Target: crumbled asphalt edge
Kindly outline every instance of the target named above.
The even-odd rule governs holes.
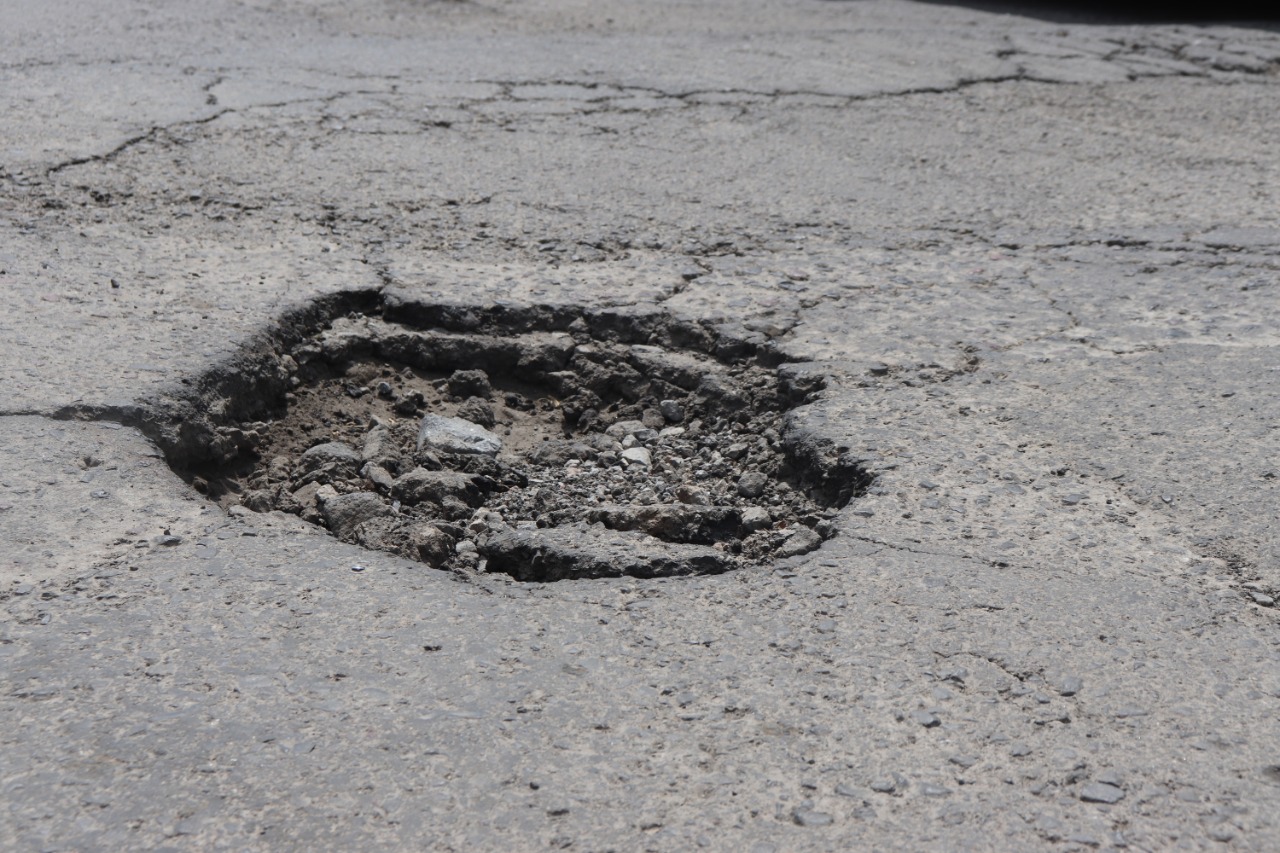
[[[646,306],[587,309],[571,306],[426,303],[375,290],[356,290],[325,296],[285,311],[277,322],[250,337],[234,354],[195,377],[185,377],[162,392],[124,406],[67,406],[51,414],[56,419],[116,422],[135,427],[156,444],[171,469],[189,483],[198,471],[242,449],[234,446],[243,423],[276,417],[284,408],[291,377],[282,360],[294,348],[343,317],[372,316],[416,330],[512,335],[586,328],[587,335],[597,341],[622,345],[645,344],[671,351],[693,350],[727,365],[749,363],[775,371],[786,414],[780,442],[783,458],[793,471],[793,484],[814,494],[826,506],[840,508],[865,491],[876,477],[867,460],[853,459],[831,439],[792,416],[798,407],[813,401],[825,388],[827,379],[819,364],[789,363],[762,335],[733,325],[679,320],[662,309]]]

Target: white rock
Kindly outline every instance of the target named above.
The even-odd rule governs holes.
[[[417,444],[418,451],[431,448],[448,453],[467,453],[494,456],[502,449],[502,442],[500,438],[487,430],[469,421],[432,414],[427,414],[421,421]]]
[[[637,446],[623,450],[621,457],[627,464],[641,465],[647,467],[651,466],[651,457],[650,453],[646,448]]]

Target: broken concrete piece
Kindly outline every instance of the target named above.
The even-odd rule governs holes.
[[[373,519],[389,515],[391,511],[382,498],[372,492],[355,492],[344,495],[339,495],[320,501],[321,512],[330,530],[340,538],[350,536],[360,524]]]
[[[561,527],[530,530],[510,529],[488,536],[479,543],[479,551],[488,561],[488,571],[505,572],[522,581],[549,581],[567,579],[627,576],[644,577],[720,573],[733,567],[732,559],[722,552],[706,546],[668,543],[653,539],[643,533],[603,530],[580,523]]]
[[[419,431],[417,446],[418,451],[429,448],[448,453],[495,455],[503,448],[501,438],[481,427],[466,420],[429,414],[422,419]]]

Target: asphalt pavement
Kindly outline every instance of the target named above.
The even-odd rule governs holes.
[[[1276,23],[1110,17],[1096,6],[917,3],[900,0],[591,3],[568,0],[5,1],[0,56],[0,848],[23,851],[156,850],[1280,850],[1280,435],[1279,34]],[[264,395],[289,347],[353,310],[455,331],[516,316],[527,327],[753,360],[812,390],[775,443],[821,449],[872,480],[833,520],[834,535],[811,553],[712,576],[520,582],[500,573],[456,574],[343,542],[291,515],[222,508],[194,488],[188,466]]]

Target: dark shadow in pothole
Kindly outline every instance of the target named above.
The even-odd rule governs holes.
[[[768,342],[698,324],[678,323],[660,312],[422,305],[356,293],[293,316],[236,360],[195,381],[186,400],[167,400],[168,417],[150,430],[180,475],[225,507],[241,505],[257,512],[284,511],[327,528],[339,539],[457,572],[502,572],[531,581],[628,575],[642,577],[715,573],[806,553],[834,534],[837,510],[869,486],[870,475],[826,442],[789,425],[786,412],[814,397],[823,381],[779,363]]]

